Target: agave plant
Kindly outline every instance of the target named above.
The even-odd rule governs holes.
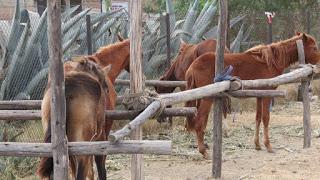
[[[19,0],[16,3],[15,14],[10,28],[5,31],[0,31],[0,49],[5,52],[0,53],[0,70],[2,79],[0,79],[0,100],[23,99],[41,99],[47,79],[48,69],[48,56],[47,19],[47,14],[45,11],[41,17],[34,15],[37,14],[24,9],[20,11]],[[115,35],[128,23],[120,19],[128,19],[126,11],[117,11],[105,13],[90,13],[90,9],[86,9],[76,15],[76,12],[79,6],[68,9],[62,15],[62,43],[64,59],[68,59],[70,56],[87,54],[85,15],[91,15],[91,27],[93,34],[92,42],[95,49],[101,46],[115,42]],[[113,30],[113,34],[108,33]]]

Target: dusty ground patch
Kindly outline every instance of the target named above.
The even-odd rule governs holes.
[[[312,123],[313,131],[312,148],[308,149],[303,149],[302,106],[299,102],[291,102],[284,105],[274,107],[272,113],[270,126],[271,142],[276,152],[271,154],[266,152],[266,150],[258,151],[254,150],[253,140],[255,112],[244,112],[236,114],[236,119],[233,123],[231,115],[227,121],[230,128],[229,137],[223,138],[223,179],[320,179],[320,138],[317,138],[320,127],[320,102],[312,103]],[[199,153],[192,146],[196,144],[193,135],[186,133],[183,129],[183,119],[175,120],[175,125],[172,131],[164,127],[160,133],[146,135],[148,139],[171,139],[173,143],[173,156],[157,156],[145,155],[145,179],[156,179],[210,179],[211,167],[211,161],[202,159]],[[130,179],[130,156],[117,155],[115,156],[109,156],[108,164],[109,168],[108,179]],[[206,135],[206,140],[211,148],[212,143],[210,130],[212,126],[210,122]],[[263,144],[263,134],[261,133],[260,139]]]

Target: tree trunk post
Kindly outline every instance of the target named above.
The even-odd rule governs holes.
[[[171,57],[171,52],[170,37],[171,32],[170,31],[170,14],[168,13],[166,13],[166,19],[165,17],[166,27],[166,33],[167,31],[166,35],[168,36],[166,36],[167,52],[167,58],[166,67],[170,67]]]
[[[219,178],[221,177],[222,155],[222,109],[223,103],[222,98],[215,98],[214,101],[214,107],[213,112],[214,110],[213,123],[213,149],[212,162],[213,160],[212,169],[212,176],[215,178]],[[217,47],[216,51],[215,72],[215,76],[223,71],[224,65],[224,51],[226,43],[227,29],[228,4],[228,0],[220,0],[219,3],[219,19],[218,30]]]
[[[135,93],[141,93],[143,90],[143,78],[141,62],[142,58],[141,59],[142,50],[141,52],[142,30],[142,0],[131,0],[130,3],[130,42],[130,93],[134,94]],[[142,154],[136,154],[132,156],[131,167],[131,180],[139,180],[144,179],[143,172],[143,158]],[[142,140],[142,129],[143,128],[139,127],[132,132],[131,138],[135,140]]]
[[[308,80],[302,80],[301,83],[301,89],[303,105],[303,117],[304,137],[304,143],[303,147],[305,148],[309,148],[311,145],[311,125],[310,102],[309,91],[310,81]],[[305,57],[303,44],[302,40],[299,40],[295,43],[297,43],[298,52],[299,62],[301,64],[305,64]]]
[[[48,35],[49,57],[50,70],[51,86],[51,126],[52,138],[51,136],[54,171],[53,179],[68,179],[68,154],[66,132],[66,107],[64,85],[64,75],[62,57],[61,27],[61,0],[48,0]]]
[[[91,19],[90,15],[86,15],[86,27],[87,39],[86,37],[87,43],[87,54],[90,55],[93,53],[92,38],[91,23]]]

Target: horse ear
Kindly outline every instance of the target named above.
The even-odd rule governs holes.
[[[298,36],[302,34],[300,32],[296,32],[297,37]]]
[[[118,33],[117,36],[118,40],[121,42],[125,39]]]
[[[102,69],[104,74],[107,75],[111,69],[112,64],[111,66],[111,64],[107,66]]]

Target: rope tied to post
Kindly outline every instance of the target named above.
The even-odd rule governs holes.
[[[139,93],[130,93],[130,89],[126,89],[124,94],[124,98],[122,102],[122,103],[126,109],[131,110],[143,110],[148,106],[154,101],[159,101],[161,105],[161,106],[158,111],[157,111],[153,117],[154,118],[155,118],[159,117],[165,108],[166,107],[164,102],[160,97],[159,99],[159,94],[155,91],[154,90],[146,89],[143,92]]]

